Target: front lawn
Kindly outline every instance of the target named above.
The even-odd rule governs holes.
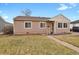
[[[76,46],[79,47],[79,35],[56,35],[58,36],[54,36],[57,38],[64,41]]]
[[[0,54],[10,54],[15,55],[19,54],[17,55],[23,54],[24,55],[25,54],[30,55],[30,54],[34,55],[38,54],[36,55],[42,54],[46,55],[55,54],[79,54],[79,53],[76,52],[72,50],[61,45],[56,43],[57,42],[52,41],[45,36],[37,35],[33,35],[19,36],[14,36],[4,35],[0,35]]]

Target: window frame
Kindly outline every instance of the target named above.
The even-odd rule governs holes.
[[[41,29],[45,29],[46,27],[46,22],[39,22],[39,28]],[[45,27],[41,27],[40,24],[43,23],[45,24]]]
[[[63,23],[61,23],[59,22],[58,25],[57,26],[58,28],[63,28]],[[61,27],[59,27],[59,24],[60,23],[61,25]]]
[[[24,21],[24,29],[32,29],[32,21]],[[27,28],[25,27],[25,23],[31,23],[31,27]]]
[[[68,26],[66,22],[65,24],[64,22],[63,24],[63,28],[66,28],[69,27]],[[65,25],[66,23],[66,26],[66,27],[65,26]]]

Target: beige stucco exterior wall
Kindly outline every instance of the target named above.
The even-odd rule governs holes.
[[[47,21],[47,22],[46,21],[43,21],[43,22],[46,22],[46,28],[44,28],[42,29],[40,28],[40,21],[31,21],[32,22],[32,28],[31,29],[26,29],[26,28],[24,28],[24,24],[26,21],[14,21],[14,34],[50,34],[51,32],[53,32],[53,34],[70,33],[70,20],[67,19],[67,18],[64,17],[61,15],[51,19],[52,21]],[[58,28],[58,23],[67,23],[67,28]],[[53,27],[52,24],[53,24]],[[53,28],[54,27],[54,28]]]
[[[33,28],[29,29],[24,28],[24,22],[27,22],[25,21],[14,21],[14,34],[48,34],[49,33],[48,30],[47,25],[47,21],[46,24],[46,28],[41,29],[40,26],[40,22],[38,21],[32,21],[32,27]]]
[[[55,21],[54,26],[54,34],[59,34],[66,33],[70,33],[70,20],[69,20],[66,18],[62,16],[59,16],[57,17],[53,19],[51,19]],[[65,27],[61,28],[58,28],[58,23],[67,23],[67,28],[63,28]]]

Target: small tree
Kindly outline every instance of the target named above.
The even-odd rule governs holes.
[[[5,27],[4,25],[3,32],[5,34],[13,34],[13,26],[7,25]]]
[[[32,12],[31,11],[30,9],[26,9],[21,12],[26,16],[30,16]]]

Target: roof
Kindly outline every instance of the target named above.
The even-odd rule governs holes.
[[[0,21],[5,22],[4,20],[0,15]]]
[[[14,18],[14,21],[27,21],[25,20],[30,21],[55,21],[53,19],[57,17],[63,16],[65,18],[70,21],[68,18],[61,14],[57,15],[51,18],[47,17],[41,17],[29,16],[18,16]]]
[[[77,21],[72,21],[71,24],[79,23],[79,20],[75,20]]]
[[[13,24],[6,21],[0,16],[0,22],[7,24],[11,24],[9,25]]]
[[[4,20],[5,19],[0,16],[0,31],[2,26],[2,29],[4,25],[8,26],[12,26],[13,24],[8,22]]]
[[[37,21],[49,21],[47,20],[51,18],[47,17],[40,17],[28,16],[18,16],[14,18],[14,21],[22,21],[31,20],[34,21],[32,20]]]

